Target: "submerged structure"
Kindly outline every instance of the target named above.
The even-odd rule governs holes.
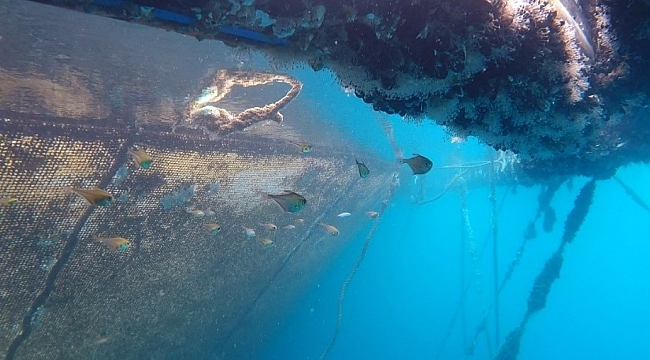
[[[42,2],[180,32],[200,39],[218,39],[231,46],[256,48],[270,55],[277,63],[305,63],[317,70],[329,68],[337,75],[340,83],[379,111],[398,114],[415,121],[427,117],[448,128],[451,133],[460,137],[475,136],[492,147],[517,153],[524,161],[521,178],[544,179],[558,175],[582,175],[608,178],[620,165],[650,160],[645,144],[650,134],[646,110],[649,77],[647,70],[650,40],[650,5],[648,1],[606,2],[591,0],[526,0],[458,1],[417,0],[381,2],[366,0],[348,2],[247,0],[199,0],[187,2],[102,0],[98,1],[48,0]]]
[[[360,183],[353,155],[356,146],[344,134],[323,132],[313,114],[295,105],[303,84],[287,74],[232,68],[216,44],[202,43],[152,29],[134,28],[127,24],[29,3],[3,2],[0,7],[6,26],[0,29],[0,155],[1,239],[0,250],[0,355],[7,358],[78,357],[115,358],[242,358],[254,356],[293,290],[342,246],[358,227],[337,218],[337,212],[374,213],[360,256],[340,290],[337,326],[323,358],[335,344],[341,325],[344,294],[366,253],[380,216],[399,182],[390,164],[374,167],[372,176]],[[597,179],[611,177],[620,165],[650,160],[647,58],[650,39],[650,2],[542,1],[495,0],[491,1],[354,1],[344,4],[327,1],[223,0],[189,1],[53,0],[41,2],[185,34],[200,39],[217,39],[236,49],[258,49],[278,65],[306,64],[316,70],[331,68],[342,86],[381,112],[400,115],[411,122],[430,118],[460,138],[475,136],[500,151],[493,160],[447,167],[455,172],[439,196],[413,196],[413,204],[430,204],[455,187],[461,188],[465,236],[471,241],[472,231],[466,202],[467,187],[491,185],[493,255],[497,259],[496,184],[545,184],[538,212],[520,248],[532,237],[541,216],[545,231],[557,222],[549,201],[565,179],[578,174],[592,177],[576,200],[560,246],[534,284],[524,321],[510,334],[496,356],[501,359],[516,358],[520,339],[529,316],[543,308],[548,294],[562,266],[564,245],[571,243],[590,207]],[[260,193],[286,193],[297,190],[308,202],[299,214],[285,214]],[[98,187],[110,193],[110,202],[92,206],[64,188],[87,189]],[[299,144],[316,131],[321,144],[341,144],[312,153]],[[332,241],[320,224],[336,227],[338,242]],[[518,263],[517,257],[508,269],[499,292]]]
[[[273,332],[276,321],[304,284],[356,235],[359,225],[373,222],[364,212],[379,209],[392,180],[392,168],[374,170],[373,177],[360,182],[354,161],[355,144],[343,134],[322,128],[321,120],[298,97],[303,85],[293,76],[234,67],[235,60],[222,58],[228,49],[172,34],[32,3],[1,2],[0,13],[8,19],[0,32],[0,215],[0,358],[250,358]],[[289,189],[305,197],[306,205],[297,212],[286,213],[261,193],[282,194]],[[319,222],[335,225],[341,235],[331,240]],[[312,153],[302,152],[294,143],[307,140],[315,147]],[[358,217],[352,221],[343,221],[335,215],[345,210]]]

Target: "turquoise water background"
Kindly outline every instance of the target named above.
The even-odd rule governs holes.
[[[436,202],[419,206],[408,200],[417,190],[413,175],[404,167],[400,169],[401,187],[383,215],[365,258],[344,296],[342,324],[338,339],[327,359],[461,359],[494,295],[492,245],[488,244],[483,256],[474,261],[468,244],[461,248],[462,220],[460,194],[452,191]],[[519,359],[650,359],[650,343],[646,339],[650,313],[650,215],[635,203],[614,179],[598,181],[594,200],[589,213],[576,238],[564,251],[564,264],[560,277],[553,285],[545,308],[532,316],[522,337]],[[430,157],[436,165],[426,178],[436,180],[438,165],[444,165],[454,151],[449,136],[440,128],[427,121],[420,125],[405,123],[399,118],[376,113],[359,99],[347,95],[325,74],[302,70],[293,73],[306,84],[301,96],[319,105],[321,116],[335,126],[344,128],[358,142],[371,148],[387,160],[395,157],[375,117],[389,120],[394,127],[396,140],[405,153],[418,152]],[[350,243],[329,269],[319,274],[301,299],[279,324],[280,330],[265,347],[263,359],[318,359],[333,335],[337,316],[337,301],[341,286],[357,258],[371,225],[364,224],[359,236]],[[551,233],[545,233],[538,222],[538,237],[528,242],[520,263],[500,297],[500,324],[499,345],[522,320],[533,283],[546,261],[559,246],[565,220],[580,189],[588,179],[575,177],[572,187],[562,185],[550,203],[557,213],[557,223]],[[515,194],[505,187],[497,187],[497,201],[504,203],[498,215],[498,274],[502,278],[522,241],[526,225],[534,218],[540,186],[530,188],[518,187]],[[490,220],[489,185],[486,181],[485,187],[469,188],[467,206],[477,254],[490,238]],[[617,175],[650,202],[650,168],[646,163],[619,169]],[[487,328],[491,339],[489,347],[484,333],[478,337],[473,358],[486,359],[496,355],[494,317],[491,311]],[[463,263],[461,252],[465,252],[464,261],[465,282],[471,283],[466,296],[464,330],[460,314],[449,331],[453,315],[460,300]],[[485,157],[486,147],[471,139],[460,147],[466,162]]]

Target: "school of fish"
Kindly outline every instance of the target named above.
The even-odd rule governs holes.
[[[274,203],[285,213],[295,214],[304,209],[307,203],[306,198],[297,192],[285,189],[282,193],[274,194],[260,192],[263,199],[270,200]],[[113,202],[114,196],[106,191],[97,187],[87,189],[67,186],[62,189],[67,193],[76,195],[84,199],[87,204],[93,206],[107,207]],[[410,167],[414,175],[424,175],[432,169],[433,163],[427,158],[417,153],[413,157],[405,159],[398,159],[399,163],[406,164]],[[131,247],[131,241],[121,236],[102,236],[96,235],[92,238],[97,242],[102,243],[113,252],[125,252]],[[126,152],[132,159],[134,164],[139,168],[147,170],[153,166],[153,158],[144,150],[138,147],[133,147]],[[214,211],[207,209],[186,208],[185,212],[191,217],[198,218],[212,217],[216,215]],[[218,235],[223,228],[212,220],[203,224],[206,232],[211,235]],[[298,148],[301,153],[310,153],[313,149],[311,144],[304,141],[288,141],[288,143]],[[355,159],[358,172],[361,179],[367,178],[371,173],[365,163]],[[19,203],[19,199],[11,196],[0,197],[0,206],[10,207]],[[341,233],[334,225],[319,222],[327,235],[337,236]],[[279,227],[272,223],[257,223],[268,235],[277,231]],[[294,224],[280,225],[283,230],[292,230],[304,223],[304,219],[299,218],[294,220]],[[255,238],[257,234],[254,228],[241,225],[246,237],[250,239]],[[269,237],[264,237],[259,241],[264,248],[274,247],[274,242]],[[379,218],[379,213],[374,211],[368,211],[364,214],[370,218]],[[353,215],[349,212],[342,212],[337,215],[338,218],[346,218]]]

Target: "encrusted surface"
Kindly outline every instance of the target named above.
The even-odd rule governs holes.
[[[448,128],[450,133],[461,136],[476,136],[494,148],[514,151],[531,166],[530,177],[545,177],[546,172],[536,168],[559,162],[563,166],[554,170],[571,175],[580,174],[607,178],[619,166],[639,159],[644,152],[625,136],[632,131],[623,128],[628,119],[611,126],[612,120],[637,117],[637,109],[620,105],[635,100],[638,93],[648,92],[648,62],[650,4],[640,1],[624,4],[609,2],[556,0],[506,1],[436,1],[430,0],[382,2],[363,0],[346,3],[324,1],[218,0],[179,4],[159,1],[144,1],[141,6],[125,5],[119,9],[88,5],[86,11],[182,32],[201,39],[217,38],[232,46],[256,47],[269,54],[280,64],[303,62],[315,69],[330,68],[336,73],[341,84],[378,110],[402,115],[414,121],[427,117]],[[592,148],[625,143],[633,157],[597,155]],[[611,132],[621,135],[620,143],[608,144],[609,138],[600,134]],[[47,1],[61,6],[76,7],[76,1]],[[167,9],[180,17],[157,14],[156,9]],[[643,123],[641,132],[648,133],[648,123]]]

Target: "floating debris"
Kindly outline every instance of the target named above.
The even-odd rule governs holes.
[[[164,196],[159,200],[165,211],[177,206],[181,205],[187,202],[194,196],[195,190],[195,185],[189,185],[191,186],[184,187]]]
[[[57,259],[53,257],[48,257],[47,259],[46,257],[40,267],[44,272],[49,272],[57,261]]]
[[[117,186],[121,185],[123,181],[127,178],[128,174],[128,168],[126,165],[119,168],[113,177],[112,182],[113,185]]]
[[[30,325],[33,328],[37,328],[41,326],[46,310],[43,306],[39,306],[31,316]]]
[[[209,185],[208,189],[207,191],[208,195],[214,196],[215,195],[219,192],[220,187],[220,183],[217,181],[214,183]]]
[[[38,243],[37,241],[37,246],[42,247],[48,247],[53,245],[58,241],[59,237],[59,235],[54,235],[56,236],[53,236],[45,238],[39,238]]]

